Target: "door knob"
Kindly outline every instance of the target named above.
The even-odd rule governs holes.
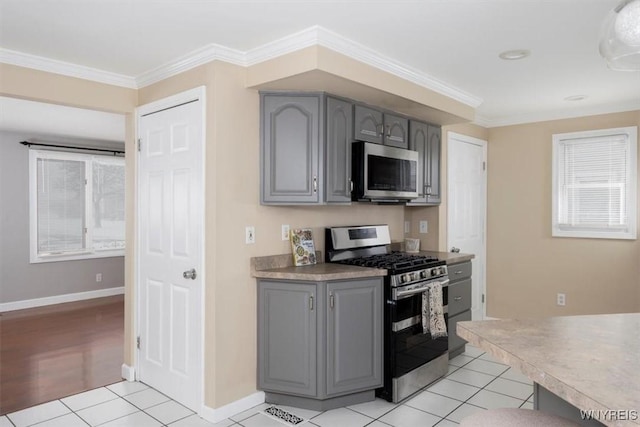
[[[454,246],[455,247],[452,247],[450,251],[453,253],[458,253],[460,252],[460,248],[458,248]]]
[[[197,274],[195,268],[190,269],[192,270],[184,271],[183,273],[183,277],[186,279],[190,279],[195,280],[197,276]]]

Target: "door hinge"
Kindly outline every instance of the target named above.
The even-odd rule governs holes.
[[[482,294],[481,302],[484,303],[485,303],[485,294]]]
[[[136,340],[136,344],[138,350],[139,349],[141,348],[141,339],[139,335]]]
[[[137,145],[137,149],[139,153],[141,150],[141,138],[138,138]]]
[[[86,233],[87,235],[88,229],[86,227],[83,229],[85,235]]]
[[[483,161],[483,171],[487,170],[486,169],[486,163],[487,162]]]

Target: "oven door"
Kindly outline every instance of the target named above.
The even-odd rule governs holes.
[[[390,351],[393,362],[390,367],[392,371],[391,376],[396,379],[440,356],[448,351],[448,337],[433,339],[429,333],[424,333],[422,325],[422,291],[408,291],[404,293],[401,288],[397,288],[397,294],[399,295],[392,306],[391,315]],[[445,315],[445,323],[448,319],[447,312],[447,303],[448,287],[444,286],[443,291],[443,307]]]

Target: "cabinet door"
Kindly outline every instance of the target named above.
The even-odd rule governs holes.
[[[291,282],[260,281],[258,301],[258,387],[263,390],[309,396],[317,396],[317,371],[316,367],[317,343],[317,328],[316,285]]]
[[[471,320],[471,310],[460,313],[448,319],[447,325],[448,339],[449,352],[452,353],[459,349],[466,344],[466,340],[459,337],[456,333],[456,328],[457,322],[462,321],[467,321]]]
[[[384,144],[395,147],[406,149],[409,147],[409,142],[408,119],[390,114],[384,114]]]
[[[325,162],[326,194],[325,201],[330,202],[347,203],[351,201],[351,147],[353,131],[353,105],[348,102],[328,97],[327,102],[326,123],[326,158]]]
[[[448,311],[449,315],[454,316],[464,311],[467,311],[471,309],[471,279],[467,278],[456,282],[451,282],[448,287]]]
[[[261,152],[262,168],[262,179],[261,194],[263,203],[320,203],[321,183],[319,172],[320,124],[322,120],[320,104],[321,96],[288,96],[269,94],[262,94],[262,148]]]
[[[382,308],[382,278],[371,278],[369,279],[339,282],[331,282],[327,284],[327,347],[326,351],[327,367],[326,390],[328,396],[374,388],[382,386]]]
[[[426,193],[430,162],[429,160],[428,137],[428,130],[429,126],[425,123],[414,121],[410,121],[410,140],[409,149],[419,152],[418,165],[418,189],[419,197],[408,203],[409,205],[418,204],[427,204],[427,197]]]
[[[438,204],[441,202],[440,185],[440,165],[441,143],[441,128],[437,126],[430,126],[428,128],[428,140],[429,162],[429,167],[427,188],[426,192],[427,196],[427,202],[430,204]]]
[[[355,108],[354,131],[354,136],[355,140],[365,141],[375,143],[382,144],[384,132],[383,131],[383,115],[381,111],[376,110],[360,105],[356,105]]]

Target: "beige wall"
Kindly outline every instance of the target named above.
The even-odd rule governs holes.
[[[292,227],[312,227],[317,248],[324,249],[324,226],[372,223],[388,223],[391,227],[393,241],[403,240],[404,207],[400,206],[381,206],[366,204],[356,204],[352,206],[281,207],[275,206],[261,206],[259,202],[259,98],[257,90],[245,89],[245,72],[243,68],[220,62],[215,62],[140,90],[140,105],[201,85],[207,85],[206,187],[205,226],[206,275],[205,292],[205,405],[216,408],[256,392],[257,323],[256,282],[249,274],[250,257],[286,253],[291,250],[288,242],[280,240],[281,224],[288,224]],[[244,229],[248,224],[256,227],[256,245],[244,244]]]
[[[557,133],[640,125],[640,111],[630,112],[489,129],[488,164],[487,314],[496,318],[631,312],[640,310],[640,241],[634,240],[551,238],[551,225],[552,134]],[[560,292],[566,294],[566,307],[556,306],[556,294]]]

